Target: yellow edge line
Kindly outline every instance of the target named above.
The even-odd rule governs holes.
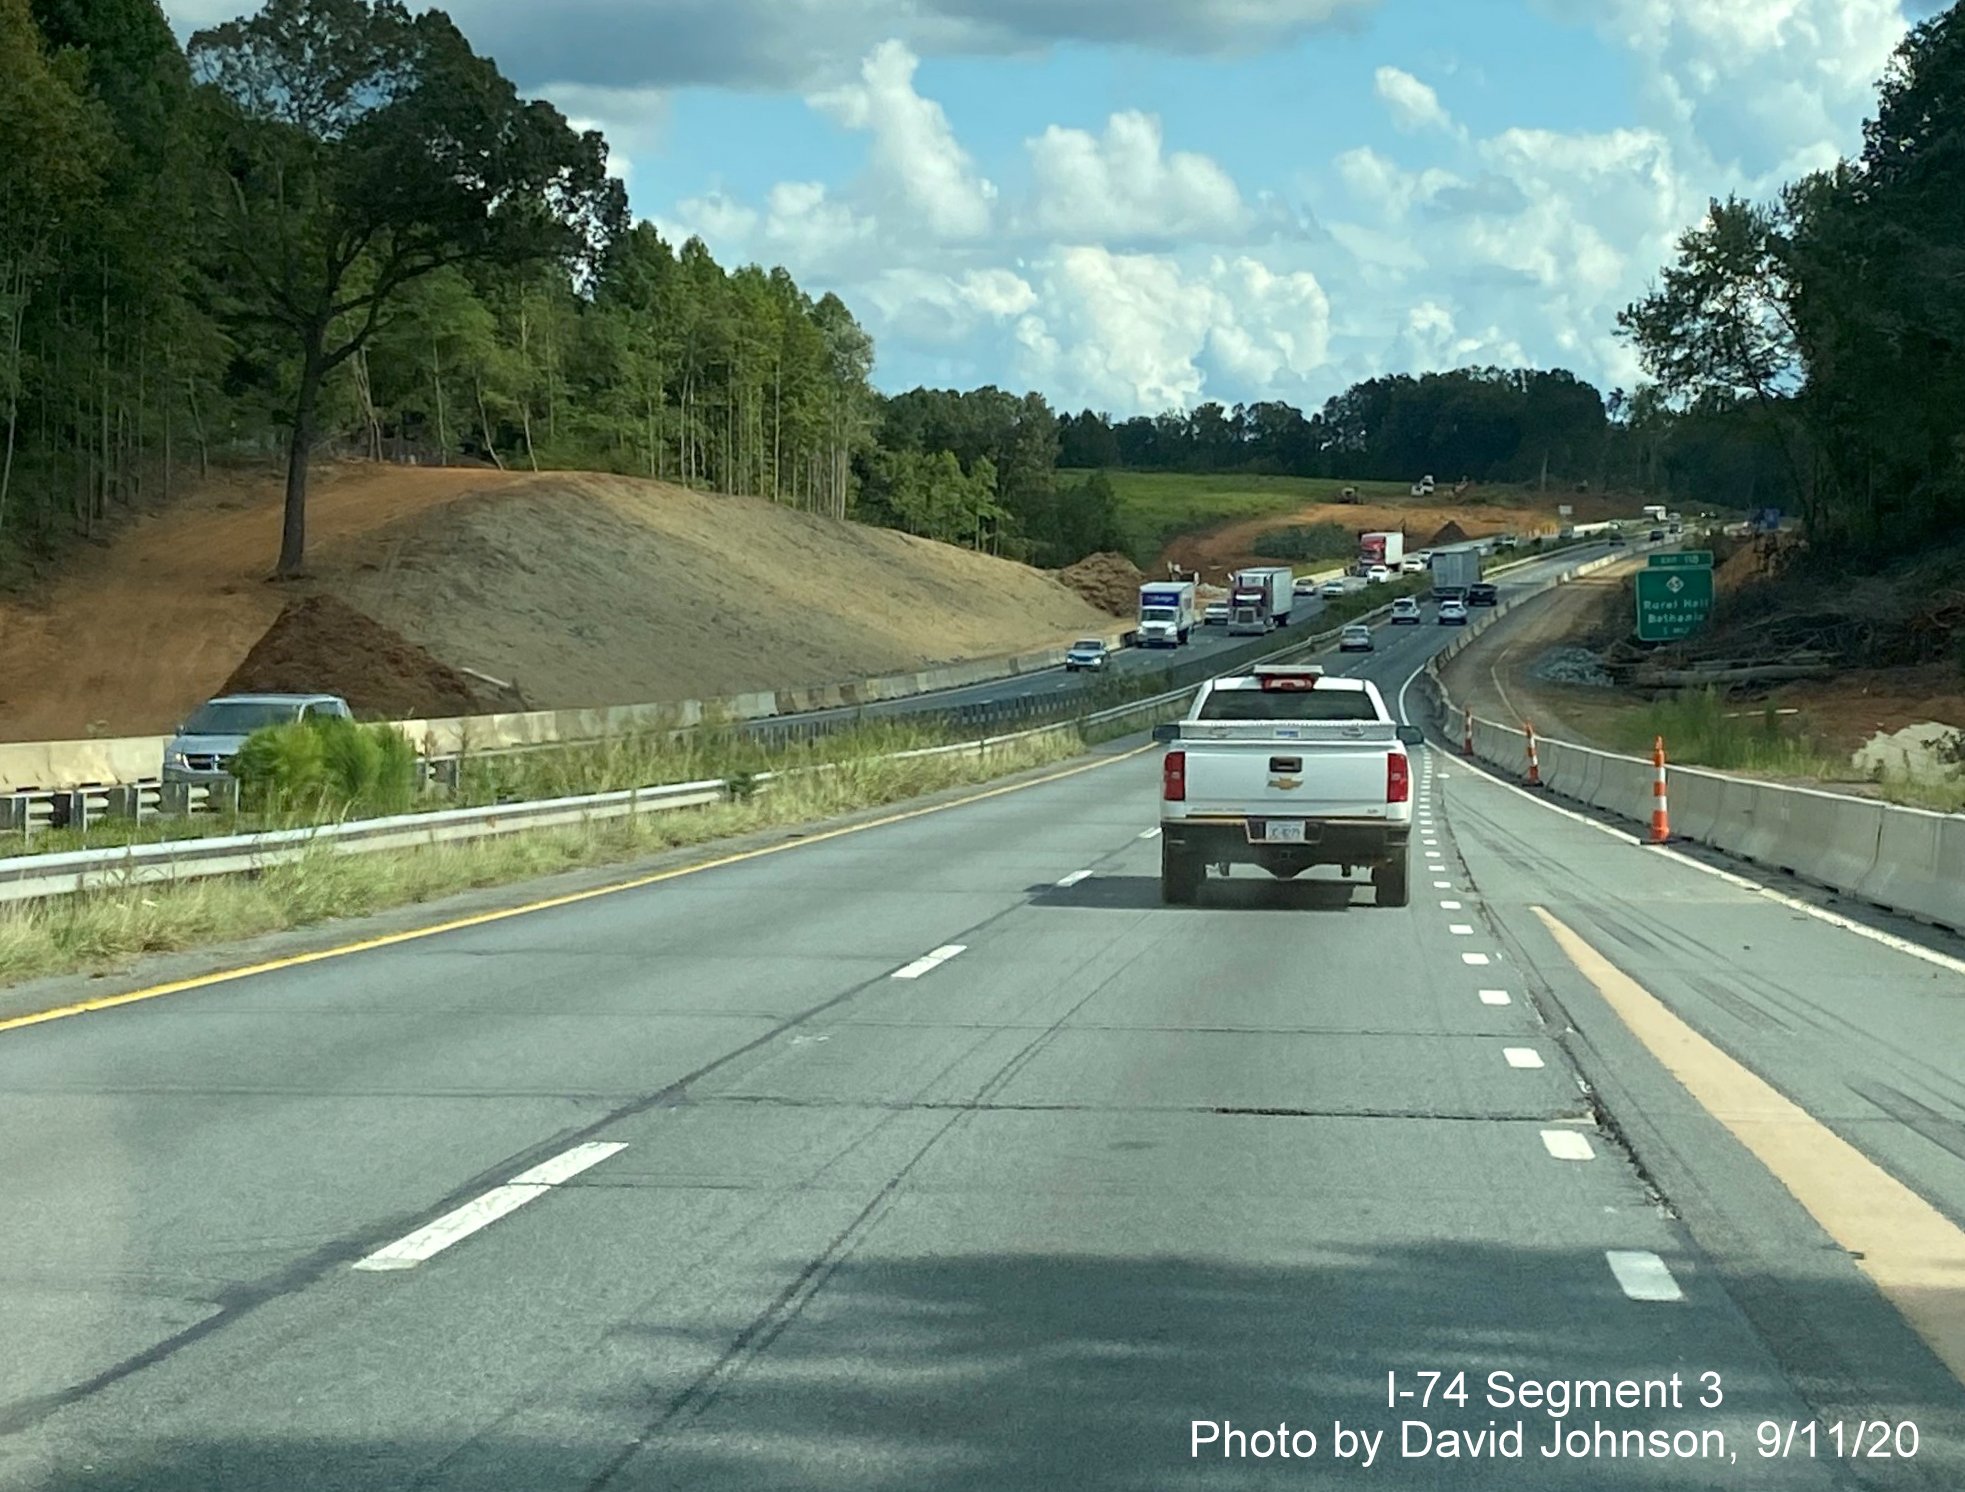
[[[962,806],[1041,785],[1127,760],[1155,748],[1149,745],[1024,782],[993,788],[945,803],[925,806],[763,847],[743,851],[594,888],[369,939],[56,1007],[0,1020],[0,1033],[309,964],[493,923],[515,917],[599,898]]]
[[[1965,1233],[1932,1205],[1746,1067],[1715,1046],[1545,908],[1532,907],[1566,955],[1629,1028],[1689,1093],[1764,1165],[1856,1263],[1953,1374],[1965,1382],[1965,1294],[1957,1286],[1965,1276]]]

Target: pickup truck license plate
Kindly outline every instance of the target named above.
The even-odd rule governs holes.
[[[1300,820],[1271,820],[1257,821],[1255,838],[1268,843],[1305,843],[1305,823]]]

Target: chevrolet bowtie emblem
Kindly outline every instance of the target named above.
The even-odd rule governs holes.
[[[1286,791],[1294,790],[1301,786],[1301,780],[1293,777],[1272,777],[1269,781],[1268,785],[1273,788]]]

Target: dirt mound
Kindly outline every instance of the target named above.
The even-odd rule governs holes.
[[[438,718],[485,712],[500,707],[466,677],[408,640],[329,594],[303,596],[290,602],[218,692],[328,692],[342,695],[360,715],[401,719]]]
[[[1132,615],[1137,607],[1139,588],[1145,580],[1144,574],[1125,555],[1108,551],[1090,555],[1059,572],[1058,579],[1090,604],[1114,615],[1125,616]]]
[[[1449,520],[1419,547],[1433,549],[1469,542],[1470,536],[1456,521]]]
[[[805,513],[765,499],[697,492],[643,479],[566,473],[534,476],[319,552],[314,563],[321,585],[453,666],[513,681],[541,709],[674,700],[829,684],[1058,645],[1097,629],[1104,619],[1056,578],[1022,565],[889,530]]]
[[[516,682],[539,708],[627,703],[824,684],[1054,646],[1096,630],[1106,619],[1053,577],[1025,566],[886,530],[812,515],[761,499],[698,493],[633,478],[324,462],[314,468],[308,507],[310,594],[331,594],[461,674],[482,695],[472,671]],[[264,582],[279,547],[282,484],[276,471],[230,473],[119,531],[105,553],[85,551],[34,599],[0,599],[0,737],[39,740],[164,732],[225,685],[295,593]],[[308,687],[335,687],[318,673]]]

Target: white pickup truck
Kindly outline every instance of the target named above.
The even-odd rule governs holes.
[[[1181,905],[1194,901],[1210,864],[1226,875],[1233,864],[1254,864],[1283,880],[1314,866],[1370,867],[1377,905],[1402,907],[1409,901],[1408,850],[1412,817],[1412,773],[1406,747],[1423,739],[1419,729],[1394,722],[1374,684],[1366,679],[1328,676],[1316,665],[1258,665],[1246,675],[1218,678],[1205,684],[1185,720],[1155,728],[1154,739],[1170,745],[1164,757],[1160,830],[1162,901]]]

